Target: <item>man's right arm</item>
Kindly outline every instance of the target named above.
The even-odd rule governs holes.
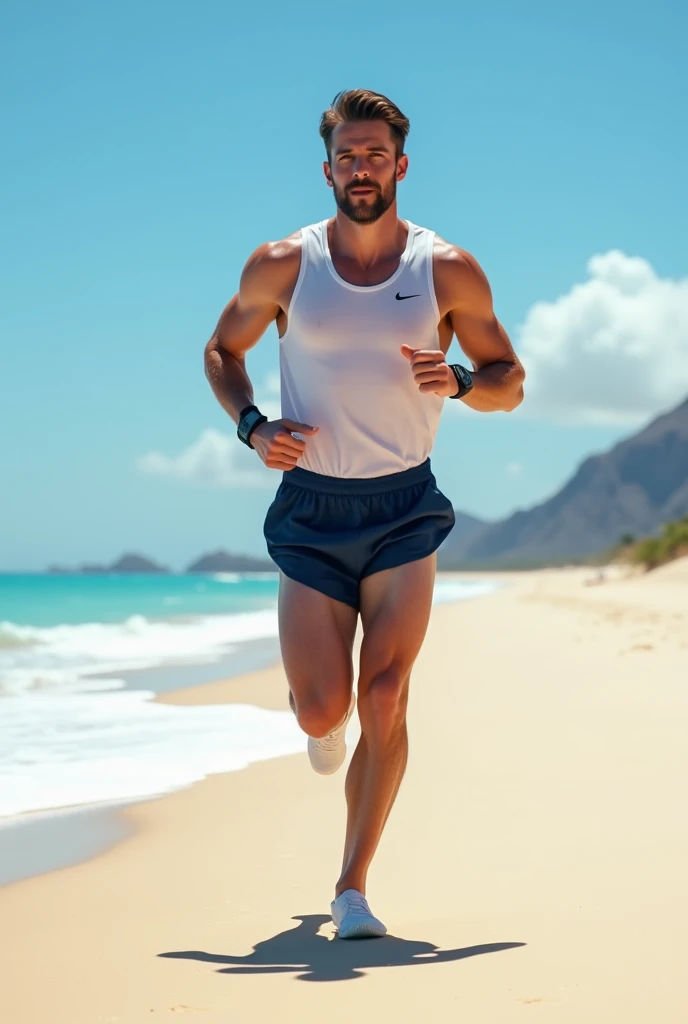
[[[280,281],[286,268],[280,266],[279,252],[275,253],[281,243],[266,243],[255,250],[245,265],[241,278],[239,290],[224,309],[213,334],[205,347],[205,374],[217,399],[233,421],[238,424],[240,412],[254,401],[253,388],[245,367],[245,353],[256,345],[268,327],[278,316],[281,308],[277,299]]]
[[[285,296],[291,297],[300,266],[300,244],[293,236],[283,241],[267,243],[256,249],[247,262],[242,273],[239,290],[225,308],[205,349],[205,374],[218,401],[232,419],[238,423],[242,410],[254,403],[253,388],[245,367],[245,355],[255,345],[281,312]],[[251,433],[251,442],[261,459],[268,467],[283,470],[293,469],[306,444],[290,432],[314,433],[317,428],[287,420],[278,420],[261,424]]]

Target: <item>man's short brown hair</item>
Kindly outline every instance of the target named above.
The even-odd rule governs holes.
[[[328,159],[331,160],[331,139],[334,129],[339,125],[346,122],[373,120],[383,120],[389,124],[396,146],[397,159],[402,155],[406,138],[410,128],[409,120],[392,101],[385,96],[366,89],[356,89],[341,92],[336,95],[330,108],[323,113],[321,118],[319,132],[325,143]]]

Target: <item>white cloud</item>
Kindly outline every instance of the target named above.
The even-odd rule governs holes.
[[[688,279],[659,278],[648,261],[615,250],[591,257],[587,265],[589,280],[578,284],[554,302],[537,302],[529,311],[514,341],[527,372],[522,414],[576,424],[609,424],[636,425],[680,402],[688,392]]]
[[[204,429],[198,438],[176,455],[170,456],[157,452],[150,452],[137,460],[137,467],[141,472],[151,475],[170,477],[185,482],[223,488],[277,488],[280,475],[277,471],[266,468],[256,453],[238,440],[233,426],[230,434],[211,428]],[[256,403],[264,414],[270,419],[280,418],[279,375],[273,374],[268,377],[257,394]]]
[[[275,471],[266,468],[256,453],[240,442],[235,435],[228,435],[208,427],[197,439],[175,456],[169,456],[156,452],[151,452],[136,460],[139,470],[150,475],[171,477],[185,482],[204,484],[217,487],[277,487],[278,481]]]
[[[267,415],[269,419],[278,419],[281,415],[280,388],[280,377],[279,373],[272,373],[267,376],[255,399],[256,404],[260,409],[263,414]]]

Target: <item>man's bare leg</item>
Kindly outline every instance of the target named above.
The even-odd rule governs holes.
[[[342,871],[335,889],[335,896],[352,887],[365,895],[367,873],[404,775],[408,753],[406,714],[411,669],[424,639],[431,609],[436,557],[432,556],[375,574],[363,580],[361,587],[361,615],[364,632],[362,644],[358,692],[358,706],[362,733],[348,771],[345,787],[348,815]]]
[[[349,707],[353,683],[352,651],[358,615],[355,609],[280,574],[279,601],[279,627],[281,652],[290,690],[289,701],[301,727],[309,736],[322,737],[343,721]]]

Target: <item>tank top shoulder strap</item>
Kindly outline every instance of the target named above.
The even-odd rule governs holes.
[[[435,232],[430,229],[417,225],[406,218],[408,234],[405,250],[401,257],[401,271],[405,274],[418,274],[423,275],[427,273],[426,266],[429,260],[431,264],[434,244]]]
[[[325,263],[325,250],[323,242],[323,232],[326,228],[327,220],[302,227],[301,231],[302,253],[302,262],[308,264],[314,268],[318,268]]]
[[[432,256],[434,242],[435,232],[430,229],[416,225],[407,219],[406,221],[411,238],[408,255],[408,262],[419,264]]]

